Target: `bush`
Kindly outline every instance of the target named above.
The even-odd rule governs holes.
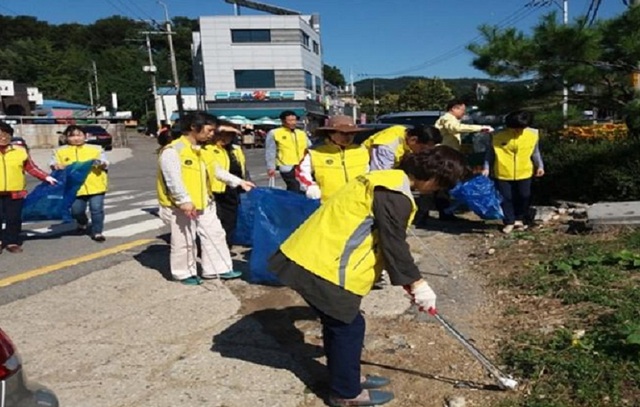
[[[565,139],[557,136],[549,136],[541,139],[541,150],[545,164],[546,175],[534,183],[534,198],[540,203],[545,203],[553,199],[561,199],[591,203],[601,201],[617,201],[640,200],[640,139],[589,140]]]

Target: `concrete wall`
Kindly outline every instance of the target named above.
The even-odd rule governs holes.
[[[58,146],[58,139],[60,135],[56,132],[62,132],[68,126],[61,124],[13,124],[14,135],[20,137],[24,138],[29,148],[54,148]],[[103,127],[113,136],[113,148],[126,147],[128,143],[124,124],[99,124]]]

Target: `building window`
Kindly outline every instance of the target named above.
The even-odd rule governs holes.
[[[313,51],[314,53],[319,55],[319,44],[315,41],[313,41]]]
[[[306,71],[304,71],[305,75],[305,89],[309,90],[313,90],[313,76],[310,72]]]
[[[318,76],[316,76],[315,79],[315,91],[319,96],[322,92],[322,79]]]
[[[275,75],[273,70],[235,70],[234,72],[236,89],[242,89],[247,88],[251,89],[260,88],[275,88]]]
[[[232,29],[231,31],[232,43],[265,43],[271,42],[271,34],[270,30],[264,29]]]
[[[309,48],[310,40],[310,36],[306,33],[303,31],[301,31],[301,41],[304,47]]]

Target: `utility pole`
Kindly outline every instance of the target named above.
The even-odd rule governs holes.
[[[636,97],[640,97],[640,61],[636,66],[636,70],[632,73],[632,77],[633,85],[636,95]],[[640,0],[632,0],[630,4],[630,8],[639,7],[640,7]]]
[[[90,102],[92,109],[94,117],[95,115],[95,108],[93,94],[93,89],[91,81],[88,81],[88,88],[89,92]]]
[[[373,101],[373,105],[374,119],[377,118],[377,109],[376,90],[376,85],[375,78],[372,78],[372,85]]]
[[[154,108],[156,119],[156,123],[159,130],[160,126],[160,120],[158,108],[158,98],[156,76],[156,68],[154,64],[151,45],[149,33],[145,34],[146,38],[146,45],[148,53],[149,62],[149,66],[143,68],[150,73],[152,85],[153,98],[154,102]],[[166,117],[166,111],[165,114]]]
[[[563,102],[562,106],[563,118],[563,122],[565,127],[567,126],[568,112],[568,102],[569,92],[566,80],[563,80]],[[567,27],[569,20],[568,12],[569,14],[568,5],[568,0],[563,0],[563,24]]]
[[[96,108],[95,110],[100,107],[100,98],[98,80],[98,76],[97,67],[95,61],[92,61],[93,70],[95,86],[96,94]]]
[[[157,0],[158,4],[164,7],[165,13],[166,31],[167,31],[171,65],[173,77],[174,86],[176,90],[176,94],[178,110],[179,119],[183,118],[184,112],[181,90],[177,69],[176,57],[175,55],[172,38],[172,31],[171,24],[167,7],[165,3],[159,0]]]

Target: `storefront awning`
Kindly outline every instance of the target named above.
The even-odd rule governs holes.
[[[254,109],[228,108],[214,108],[208,110],[208,113],[218,116],[224,116],[228,117],[237,116],[242,116],[248,119],[254,120],[266,117],[277,119],[282,112],[286,110],[292,110],[299,117],[306,115],[306,109],[302,108],[295,108],[291,109],[285,108],[258,108]]]

